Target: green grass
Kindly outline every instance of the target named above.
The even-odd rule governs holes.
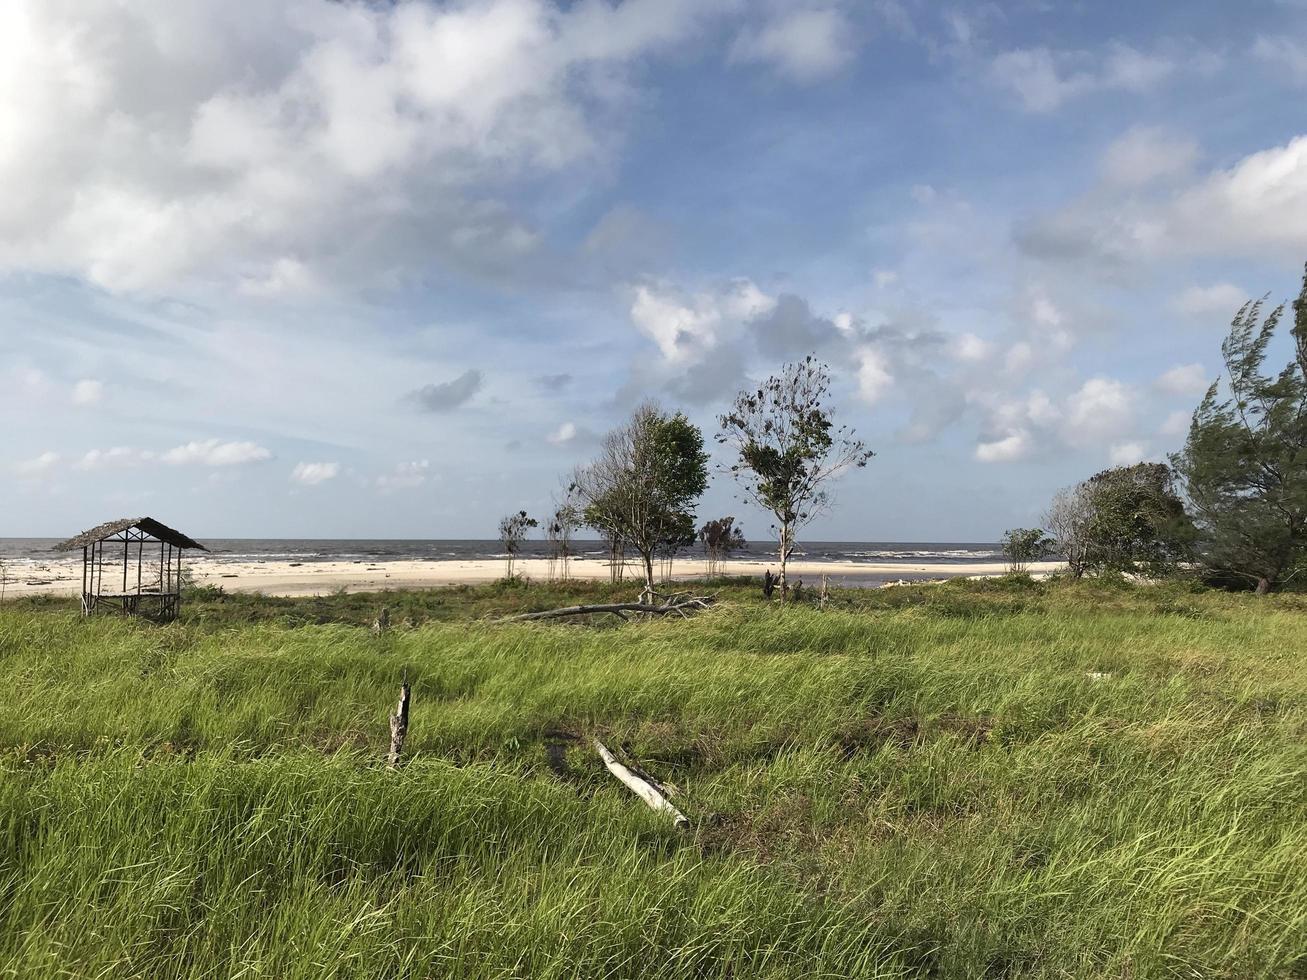
[[[613,594],[608,586],[508,587],[299,600],[214,596],[189,604],[184,621],[163,628],[108,619],[82,622],[58,602],[0,609],[0,977],[1307,977],[1307,603],[1304,599],[1013,581],[839,593],[830,610],[765,608],[743,583],[722,584],[723,605],[695,619],[622,625],[492,624],[491,614]],[[583,738],[596,733],[681,790],[675,799],[695,823],[689,834],[675,831],[605,773]],[[408,766],[397,774],[383,769],[388,714],[404,670],[414,686]],[[362,627],[384,603],[400,627],[378,638]]]

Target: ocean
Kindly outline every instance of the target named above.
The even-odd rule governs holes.
[[[235,561],[266,560],[318,561],[459,560],[504,558],[504,553],[499,541],[471,539],[394,540],[336,539],[242,539],[200,538],[215,559]],[[814,541],[800,543],[794,558],[807,561],[864,563],[934,562],[964,565],[1000,560],[1000,546],[994,543],[942,542],[866,542]],[[58,539],[36,538],[0,538],[0,559],[24,564],[68,556],[51,551]],[[571,543],[573,556],[607,559],[607,550],[599,540],[576,540]],[[753,543],[731,556],[764,560],[775,557],[774,544],[769,540]],[[535,539],[524,543],[519,557],[548,557],[548,543]],[[702,548],[685,549],[684,558],[702,557]]]

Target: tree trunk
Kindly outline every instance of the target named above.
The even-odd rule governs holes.
[[[1255,592],[1259,595],[1263,595],[1270,592],[1273,584],[1269,578],[1265,577],[1260,577],[1257,582]]]
[[[787,567],[790,549],[789,547],[790,531],[788,523],[782,523],[780,528],[779,545],[779,560],[780,570],[777,582],[780,590],[780,605],[784,605],[788,596]]]
[[[653,603],[654,585],[654,574],[653,555],[652,551],[644,551],[641,556],[643,561],[645,580],[645,588],[641,596],[647,596],[647,601],[651,604]]]

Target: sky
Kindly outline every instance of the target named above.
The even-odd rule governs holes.
[[[939,3],[922,0],[505,0],[350,2],[344,0],[6,0],[0,21],[0,536],[63,536],[115,517],[149,515],[200,537],[490,537],[505,512],[546,513],[568,474],[644,398],[684,412],[711,437],[731,396],[810,352],[831,366],[835,412],[877,453],[867,467],[843,478],[808,540],[993,541],[1007,527],[1035,525],[1053,492],[1111,465],[1163,458],[1182,444],[1192,410],[1220,371],[1220,341],[1244,300],[1296,296],[1307,254],[1307,0]],[[716,474],[698,517],[735,514],[750,538],[767,537],[769,520],[737,499],[728,474]]]

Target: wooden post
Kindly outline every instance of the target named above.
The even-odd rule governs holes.
[[[821,586],[819,598],[819,609],[825,610],[828,600],[828,594],[829,576],[823,573],[821,580]]]
[[[123,537],[124,547],[123,570],[123,578],[122,591],[125,595],[127,589],[128,563],[129,553],[129,540],[125,531]]]
[[[390,715],[390,728],[391,736],[390,749],[387,760],[388,767],[393,769],[399,767],[409,722],[410,700],[410,685],[408,684],[405,671],[396,711]]]

